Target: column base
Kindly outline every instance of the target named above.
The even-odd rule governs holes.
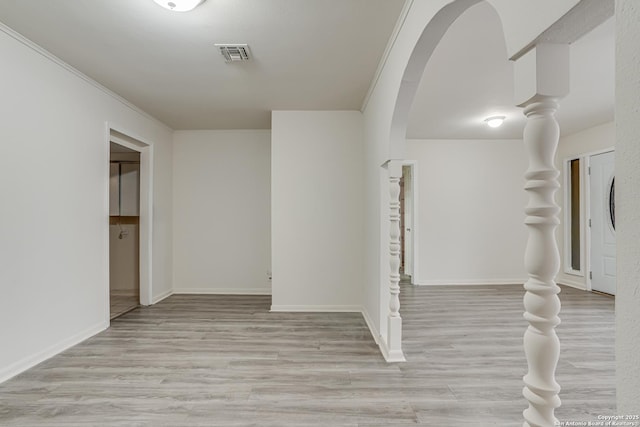
[[[406,362],[406,359],[402,351],[403,350],[389,350],[386,342],[380,338],[379,347],[386,362],[391,363]]]
[[[385,359],[389,362],[402,362],[406,361],[403,353],[401,344],[402,336],[402,318],[398,316],[394,317],[389,316],[388,319],[387,339],[382,348]]]

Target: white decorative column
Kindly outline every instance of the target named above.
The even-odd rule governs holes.
[[[389,291],[390,295],[389,304],[389,310],[387,318],[387,335],[385,357],[388,362],[401,362],[406,360],[402,351],[402,319],[399,312],[400,308],[400,302],[399,298],[400,290],[399,284],[400,280],[400,257],[401,253],[400,230],[400,180],[402,176],[402,160],[390,160],[385,165],[388,171],[389,187],[389,261],[390,268],[389,283]]]
[[[560,260],[554,232],[559,222],[558,218],[559,208],[554,200],[554,194],[559,187],[558,178],[559,173],[554,164],[554,160],[559,137],[559,128],[555,118],[557,103],[554,98],[545,98],[525,106],[527,121],[524,133],[524,142],[529,161],[529,168],[525,174],[526,181],[525,188],[529,195],[529,203],[525,210],[526,216],[525,223],[530,231],[525,254],[525,269],[530,277],[524,286],[526,291],[524,298],[525,318],[530,324],[524,335],[524,347],[528,365],[528,372],[524,379],[525,386],[523,393],[530,405],[524,412],[525,421],[524,426],[553,426],[556,420],[554,410],[560,406],[559,392],[561,388],[555,380],[555,371],[559,356],[560,344],[554,328],[559,324],[560,301],[557,294],[561,291],[555,282]]]
[[[524,143],[530,166],[525,175],[526,180],[525,189],[529,195],[529,202],[525,209],[526,217],[525,221],[529,234],[525,255],[525,268],[529,277],[525,285],[524,316],[529,325],[524,335],[524,348],[528,366],[528,371],[524,378],[523,394],[530,406],[523,412],[525,427],[551,427],[558,424],[554,412],[561,404],[559,396],[560,387],[554,378],[561,345],[554,329],[559,323],[560,301],[558,297],[560,290],[555,281],[560,265],[560,259],[555,237],[555,230],[559,222],[558,216],[559,208],[554,198],[559,186],[558,180],[559,172],[555,165],[555,157],[559,139],[559,127],[555,117],[559,99],[568,93],[569,83],[569,45],[551,44],[540,44],[516,62],[516,98],[524,109],[527,120],[524,132]]]

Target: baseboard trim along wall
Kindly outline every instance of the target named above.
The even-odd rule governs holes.
[[[271,288],[184,288],[182,289],[174,289],[172,294],[196,294],[219,295],[271,295]]]
[[[389,353],[386,347],[386,343],[381,338],[379,331],[375,327],[373,322],[367,310],[362,306],[348,306],[324,305],[320,306],[304,305],[272,305],[270,311],[273,312],[352,312],[361,314],[374,341],[379,348],[381,354],[386,360],[391,361],[388,355]]]
[[[560,285],[563,285],[577,289],[585,291],[587,291],[586,285],[585,287],[584,284],[569,281],[565,280],[564,280],[556,282]]]
[[[165,292],[160,294],[160,295],[154,297],[152,301],[152,305],[156,304],[169,297],[175,293],[171,290],[169,290]]]
[[[527,278],[517,278],[513,279],[500,279],[478,280],[470,280],[466,279],[458,280],[422,280],[419,282],[415,283],[415,286],[476,286],[499,285],[518,285],[522,286],[527,280]]]
[[[362,307],[353,305],[272,305],[270,311],[273,312],[349,312],[362,313]]]
[[[385,342],[380,335],[379,331],[375,327],[373,322],[367,310],[362,306],[358,306],[324,305],[320,305],[316,306],[310,305],[272,305],[270,312],[348,312],[359,313],[361,314],[374,341],[379,348],[382,356],[389,362],[395,362],[404,361],[404,358],[395,358],[390,355]]]
[[[362,307],[361,310],[362,315],[369,330],[376,344],[380,347],[380,335],[379,331],[375,328],[374,324],[366,308]],[[382,347],[381,350],[382,352]]]
[[[15,363],[0,371],[0,384],[25,371],[107,329],[110,323],[106,321],[98,324],[84,331],[62,341],[32,356],[27,357]],[[355,305],[271,305],[271,312],[350,312],[362,314],[363,318],[372,337],[385,358],[387,353],[386,346],[367,311],[364,307]],[[153,305],[175,294],[218,294],[257,295],[271,295],[270,290],[256,288],[252,289],[185,289],[177,291],[168,291],[154,297]]]
[[[101,322],[77,334],[68,338],[64,339],[58,343],[51,346],[42,351],[18,361],[0,371],[0,384],[19,374],[70,348],[95,335],[105,330],[109,327],[109,322]]]

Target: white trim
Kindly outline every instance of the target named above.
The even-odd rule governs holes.
[[[399,362],[405,362],[406,360],[402,351],[390,353],[384,339],[375,327],[367,310],[362,306],[337,306],[333,305],[321,306],[285,305],[272,305],[270,312],[277,312],[352,312],[361,314],[373,338],[386,362],[392,363]]]
[[[361,307],[361,312],[367,326],[375,342],[379,347],[380,345],[381,339],[379,331],[376,329],[368,312],[365,307]]]
[[[415,160],[403,160],[403,166],[409,166],[411,170],[411,175],[412,217],[412,265],[411,284],[417,284],[420,280],[419,261],[419,222],[418,218],[419,208],[419,181],[418,162]]]
[[[523,277],[522,278],[506,279],[492,279],[472,280],[468,279],[454,280],[450,279],[432,280],[426,280],[415,284],[418,286],[479,286],[498,285],[502,286],[509,285],[517,285],[522,286],[527,280],[527,278]]]
[[[579,277],[584,277],[584,273],[581,271],[571,269],[573,268],[568,268],[564,270],[564,272],[565,274],[574,276]]]
[[[270,311],[273,312],[347,312],[362,313],[362,307],[357,305],[272,305]]]
[[[385,339],[381,336],[379,332],[375,327],[365,307],[361,307],[361,313],[373,338],[375,342],[378,346],[381,354],[385,360],[385,361],[389,363],[402,362],[406,361],[406,360],[402,351],[391,354],[388,349]]]
[[[616,147],[612,146],[603,149],[591,151],[584,153],[581,154],[582,156],[587,157],[591,157],[596,155],[603,154],[610,152],[614,152]]]
[[[99,83],[69,64],[65,62],[48,51],[6,25],[0,22],[0,30],[17,41],[79,78],[135,112],[141,115],[159,125],[168,131],[173,132],[173,129],[168,126],[164,123],[104,86]]]
[[[134,289],[111,289],[110,291],[110,295],[114,296],[123,297],[133,297],[138,295],[138,292]]]
[[[174,294],[173,290],[169,290],[157,296],[152,299],[152,305],[158,303]]]
[[[558,283],[556,284],[562,285],[581,290],[586,291],[588,290],[583,283],[577,282],[572,281],[564,279],[564,280],[556,282]]]
[[[119,126],[106,121],[106,146],[108,151],[112,141],[127,148],[131,149],[140,153],[140,182],[139,187],[140,201],[139,224],[139,272],[140,294],[140,305],[151,305],[153,292],[153,260],[152,256],[153,248],[153,210],[153,144]],[[109,223],[107,219],[105,226],[107,249],[109,255]],[[110,315],[108,280],[107,281],[107,319]],[[109,218],[109,202],[107,197],[105,207],[106,217]],[[107,164],[105,168],[107,187],[109,182],[109,169]]]
[[[105,330],[109,327],[109,322],[100,322],[100,323],[63,340],[35,354],[24,358],[0,370],[0,383],[4,382],[17,375],[62,352],[99,333]]]
[[[173,290],[173,294],[191,294],[214,295],[271,295],[271,288],[180,288]]]
[[[563,159],[563,200],[564,204],[563,215],[563,257],[562,261],[564,273],[577,276],[584,277],[585,273],[585,254],[582,253],[584,248],[586,217],[584,207],[584,202],[586,193],[585,188],[588,179],[586,161],[584,155],[574,155]],[[579,160],[579,195],[580,199],[579,214],[580,246],[580,270],[574,270],[571,266],[571,219],[570,217],[571,213],[569,208],[571,204],[571,184],[570,163],[574,160]]]
[[[585,241],[585,288],[590,291],[592,290],[591,275],[591,228],[587,225],[588,231],[586,232]],[[585,203],[584,208],[586,223],[591,217],[591,210],[590,206],[591,202],[591,177],[588,173],[585,185]],[[585,155],[585,165],[590,171],[591,165],[591,155]]]
[[[405,361],[404,355],[400,351],[400,355],[396,354],[390,355],[384,339],[375,326],[366,308],[362,306],[313,306],[291,305],[272,305],[270,312],[349,312],[359,313],[362,315],[365,322],[374,341],[378,346],[381,354],[387,362],[401,362]]]
[[[385,341],[386,340],[380,340],[379,346],[383,356],[386,362],[391,363],[402,362],[406,362],[406,358],[401,350],[393,351],[395,352],[390,352]]]
[[[403,27],[414,1],[415,0],[406,0],[402,10],[397,21],[381,58],[373,78],[363,101],[360,111],[364,112],[368,105],[371,96],[378,82],[383,70],[385,67],[390,53],[394,46],[400,32]]]

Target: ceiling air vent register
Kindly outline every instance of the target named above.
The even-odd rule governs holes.
[[[249,61],[251,58],[249,46],[246,44],[215,44],[216,48],[218,48],[220,52],[225,59],[226,62],[236,62]]]

